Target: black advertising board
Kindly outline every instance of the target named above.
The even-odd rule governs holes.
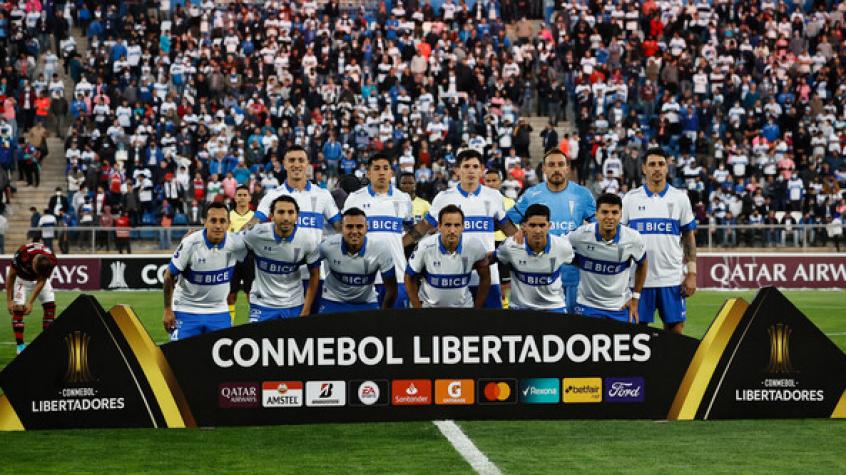
[[[0,430],[84,427],[177,427],[448,419],[712,419],[739,418],[846,417],[846,355],[775,289],[763,289],[750,306],[740,299],[728,299],[701,341],[643,326],[632,326],[608,320],[517,311],[474,311],[450,309],[322,315],[245,325],[156,347],[130,308],[119,305],[106,314],[91,296],[80,297],[16,359],[0,372]]]
[[[163,285],[163,278],[164,272],[170,260],[168,257],[141,256],[137,257],[100,258],[100,288],[106,290],[122,290],[127,289],[138,290],[161,289]]]
[[[554,418],[665,418],[676,390],[699,341],[695,339],[611,321],[580,317],[562,318],[534,312],[473,311],[454,309],[390,312],[378,312],[279,320],[244,326],[161,346],[178,380],[192,382],[182,387],[198,425],[272,424],[335,421]],[[283,401],[269,400],[281,385],[284,395],[293,390],[298,400]]]
[[[81,296],[70,305],[48,330],[41,333],[23,353],[6,366],[0,374],[0,386],[26,429],[98,427],[165,427],[165,421],[136,356],[120,329],[92,296]]]

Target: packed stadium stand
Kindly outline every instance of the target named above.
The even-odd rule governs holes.
[[[670,182],[687,190],[699,223],[699,244],[733,246],[838,246],[842,238],[846,180],[846,69],[844,17],[846,3],[834,1],[670,1],[384,0],[230,2],[169,0],[153,1],[67,2],[30,0],[6,3],[0,11],[0,164],[6,172],[0,178],[8,222],[7,249],[31,237],[30,227],[133,227],[133,237],[148,238],[167,249],[176,233],[158,243],[157,234],[143,234],[142,227],[198,225],[204,203],[232,199],[237,184],[247,184],[256,201],[286,178],[280,162],[287,148],[295,143],[308,149],[315,184],[334,190],[345,174],[364,179],[366,158],[375,151],[387,153],[395,163],[395,176],[406,170],[416,174],[419,196],[427,199],[456,182],[451,170],[457,150],[469,146],[484,150],[488,168],[499,169],[505,178],[500,192],[512,198],[544,178],[538,165],[545,150],[558,147],[571,158],[572,177],[595,192],[623,193],[641,184],[640,164],[648,147],[661,146],[672,155]],[[77,250],[82,233],[58,233],[61,252]]]

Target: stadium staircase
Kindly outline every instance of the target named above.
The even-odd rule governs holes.
[[[51,118],[46,125],[51,134],[47,140],[49,153],[41,162],[40,187],[26,187],[25,181],[17,181],[17,171],[12,174],[12,182],[18,191],[13,195],[11,204],[7,205],[6,215],[8,222],[8,228],[5,238],[5,249],[7,253],[12,253],[21,245],[27,242],[27,232],[30,226],[30,207],[35,207],[41,214],[48,205],[50,199],[53,195],[56,187],[60,187],[65,191],[67,184],[65,176],[64,140],[55,135],[55,123]],[[74,84],[70,76],[64,74],[63,68],[59,66],[58,71],[65,83],[65,95],[69,102],[74,90]],[[77,43],[77,51],[82,52],[87,51],[87,40],[84,35],[80,35],[77,28],[70,28]],[[70,122],[69,117],[66,123]]]

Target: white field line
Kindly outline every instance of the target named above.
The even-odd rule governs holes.
[[[488,459],[486,455],[480,451],[472,441],[461,429],[454,421],[450,420],[432,421],[452,445],[470,465],[476,473],[486,475],[501,475],[502,473],[496,465]]]

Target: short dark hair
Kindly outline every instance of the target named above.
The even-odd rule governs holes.
[[[401,179],[406,177],[410,177],[416,181],[416,177],[414,173],[406,171],[401,173],[399,178],[401,181]]]
[[[596,203],[597,209],[603,204],[607,204],[619,206],[622,209],[622,201],[621,197],[615,194],[609,193],[604,193],[597,198]]]
[[[51,276],[54,266],[53,262],[45,255],[36,255],[32,263],[34,271],[40,276],[45,278],[49,278]]]
[[[476,159],[482,164],[484,163],[483,156],[478,150],[470,148],[466,148],[458,153],[456,157],[456,162],[459,166],[466,160],[472,159]]]
[[[502,175],[501,171],[495,168],[489,168],[485,171],[485,175],[493,173],[497,174],[498,178],[501,179],[503,178]]]
[[[208,215],[209,210],[214,209],[221,209],[225,211],[228,220],[229,215],[228,211],[229,211],[225,203],[221,201],[215,201],[208,204],[205,208],[203,213],[203,217],[206,218]]]
[[[568,165],[570,160],[566,153],[565,153],[559,148],[553,148],[544,152],[543,158],[542,159],[542,163],[545,163],[546,159],[551,156],[556,155],[563,155]]]
[[[292,204],[299,215],[300,210],[298,204],[294,198],[288,195],[281,195],[275,199],[271,204],[269,209],[271,216],[275,211],[275,207],[277,203],[282,202],[287,202]]]
[[[662,157],[665,161],[669,162],[668,155],[664,149],[660,147],[652,147],[650,148],[649,148],[644,156],[644,159],[649,156],[652,155],[656,155]]]
[[[545,217],[548,222],[550,219],[550,209],[545,205],[538,203],[536,203],[529,206],[526,211],[524,215],[524,221],[525,221],[534,216],[541,216]]]
[[[350,216],[364,216],[366,219],[366,215],[364,211],[359,208],[355,207],[352,207],[342,213],[342,220],[347,217]]]
[[[249,189],[247,185],[246,185],[243,184],[236,187],[236,194],[237,192],[237,191],[244,190],[248,192],[249,194]]]
[[[286,157],[292,152],[302,152],[307,154],[305,155],[309,155],[305,148],[299,145],[292,145],[288,147],[283,156],[283,161],[285,157]]]
[[[386,154],[382,153],[374,153],[368,160],[367,164],[368,170],[376,161],[380,160],[384,160],[388,162],[389,166],[391,165],[391,161],[390,159]]]
[[[456,213],[461,215],[463,222],[465,216],[462,210],[457,205],[450,204],[441,209],[438,214],[438,223],[442,222],[444,214],[451,214]]]

